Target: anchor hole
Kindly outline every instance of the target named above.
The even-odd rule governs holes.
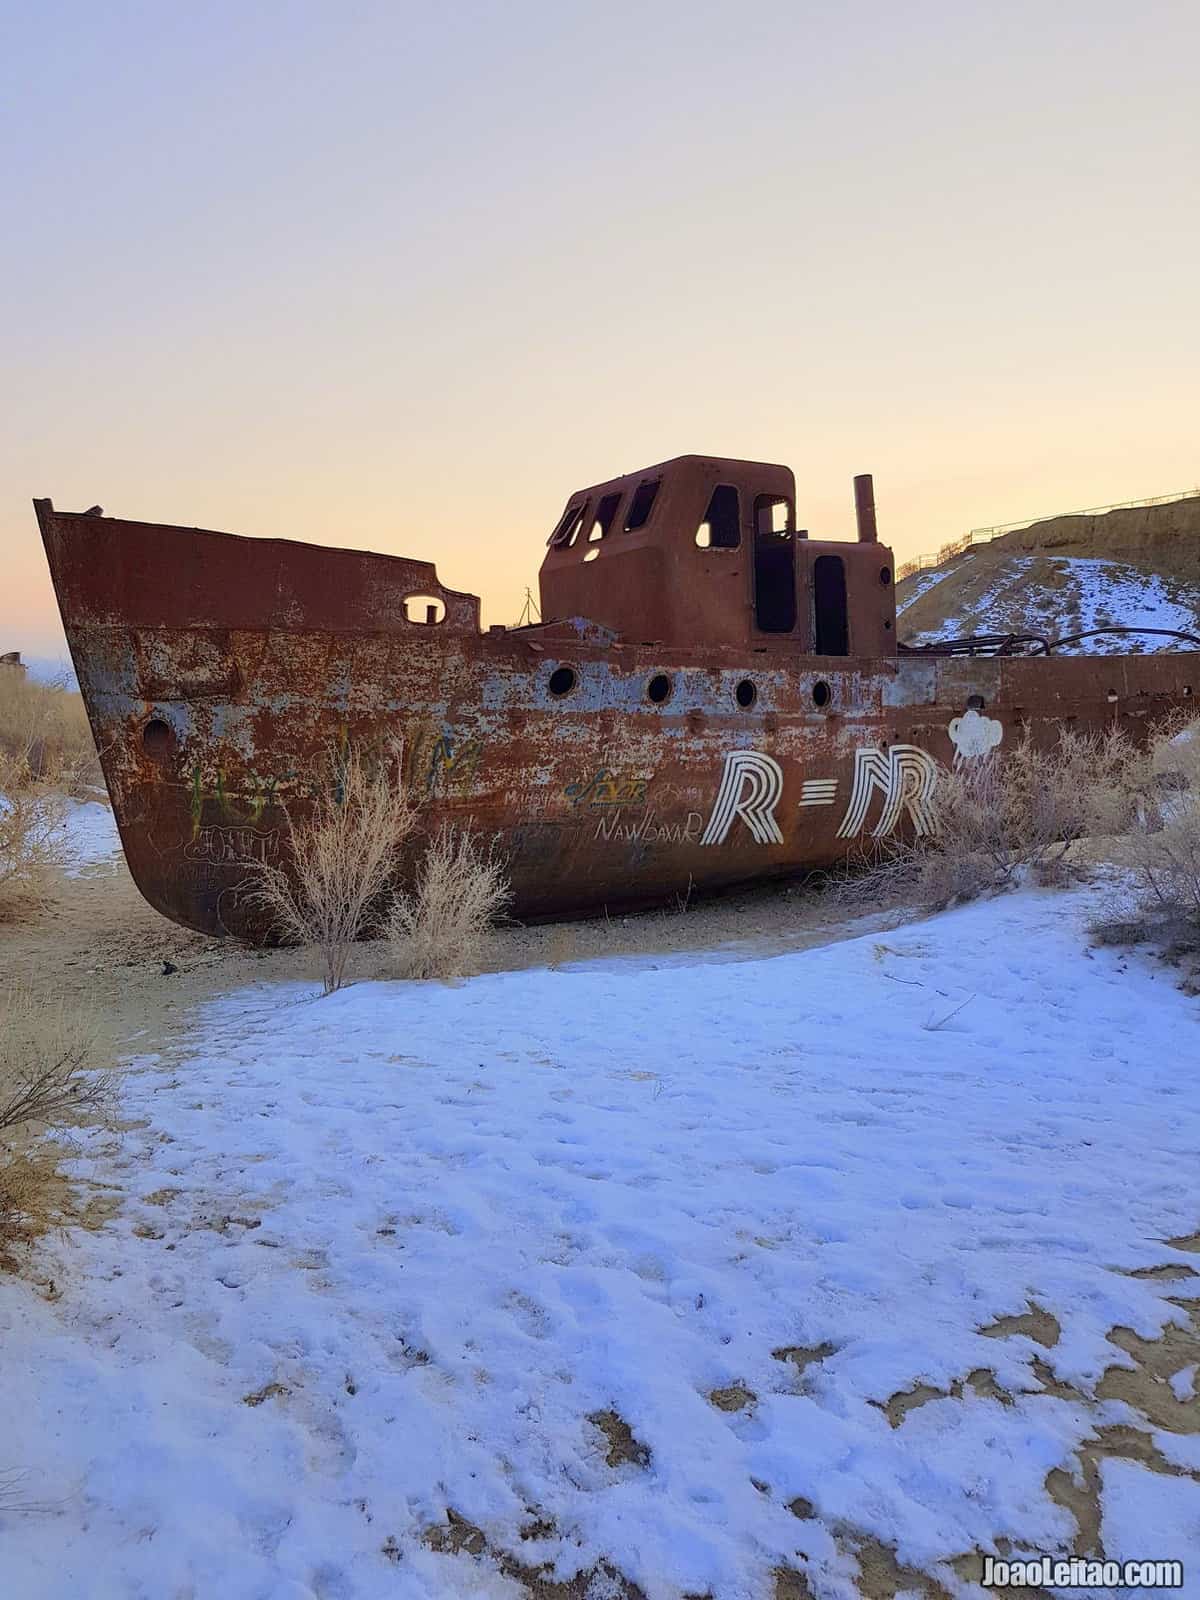
[[[165,759],[173,753],[176,747],[176,736],[168,723],[159,718],[152,718],[145,725],[142,731],[142,743],[145,754],[153,759]]]

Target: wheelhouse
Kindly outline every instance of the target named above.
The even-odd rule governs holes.
[[[573,493],[551,532],[540,573],[541,611],[546,621],[583,617],[613,629],[630,642],[743,646],[831,657],[896,655],[892,552],[877,542],[870,478],[855,479],[858,542],[811,539],[806,528],[797,528],[795,483],[791,469],[781,465],[692,455],[681,457]]]

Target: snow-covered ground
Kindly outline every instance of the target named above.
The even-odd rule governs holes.
[[[1029,556],[1012,557],[999,566],[986,590],[947,618],[936,630],[914,635],[909,642],[922,643],[938,638],[980,633],[1035,632],[1058,638],[1108,626],[1155,628],[1198,633],[1200,624],[1195,607],[1176,595],[1166,580],[1122,563],[1093,558]],[[1075,648],[1084,653],[1111,654],[1190,647],[1163,637],[1110,635],[1086,640]],[[1055,584],[1044,584],[1031,574],[1036,562],[1043,570],[1049,558],[1056,575]],[[910,606],[919,595],[911,594],[905,604]],[[943,573],[963,570],[959,565]]]
[[[513,1574],[545,1564],[593,1600],[629,1595],[617,1572],[652,1599],[772,1597],[776,1570],[802,1571],[818,1596],[861,1593],[854,1550],[868,1537],[962,1593],[951,1559],[973,1550],[1070,1551],[1076,1523],[1044,1486],[1056,1466],[1079,1476],[1078,1446],[1110,1422],[1138,1427],[1184,1475],[1200,1470],[1197,1440],[1094,1393],[1105,1369],[1133,1364],[1107,1334],[1120,1325],[1149,1340],[1187,1319],[1189,1250],[1164,1243],[1200,1225],[1200,1086],[1194,1072],[1200,1007],[1163,968],[1085,945],[1082,896],[1028,891],[891,932],[770,960],[612,963],[489,975],[456,985],[364,983],[322,1001],[297,985],[259,985],[208,1005],[171,1058],[145,1058],[126,1080],[127,1130],[86,1137],[77,1172],[126,1194],[112,1221],[61,1246],[52,1302],[21,1281],[0,1280],[0,1466],[21,1469],[16,1508],[0,1512],[4,1594],[26,1600],[366,1600],[526,1593]],[[1200,1481],[1113,1459],[1101,1462],[1103,1534],[1118,1555],[1183,1558],[1200,1593]],[[1192,1416],[1191,1353],[1161,1402]]]
[[[114,816],[110,806],[101,800],[69,800],[64,820],[64,847],[66,876],[76,877],[89,870],[108,867],[114,864],[121,847]]]

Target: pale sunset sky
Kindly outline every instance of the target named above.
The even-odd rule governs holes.
[[[483,595],[485,621],[513,622],[570,489],[688,451],[788,462],[798,474],[798,521],[818,537],[852,534],[852,474],[874,472],[881,533],[902,560],[979,525],[1180,490],[1200,483],[1200,101],[1198,0],[808,3],[801,1],[450,4],[0,0],[2,419],[0,423],[0,648],[54,657],[65,651],[30,502],[48,495],[61,507],[434,558],[445,583]]]

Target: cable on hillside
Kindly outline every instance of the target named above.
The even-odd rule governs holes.
[[[1037,656],[1053,654],[1062,647],[1075,645],[1086,639],[1106,634],[1151,635],[1176,639],[1200,649],[1200,636],[1178,630],[1112,625],[1054,639],[1034,634],[980,634],[916,645],[900,643],[898,649],[901,655],[966,656]]]

